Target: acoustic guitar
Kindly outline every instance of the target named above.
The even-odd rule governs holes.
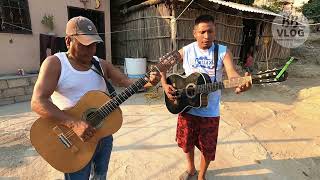
[[[84,141],[74,133],[72,129],[57,123],[55,119],[38,118],[33,124],[30,131],[30,136],[31,142],[37,151],[51,166],[60,171],[66,173],[76,172],[86,166],[91,159],[94,153],[99,140],[116,132],[120,129],[123,119],[121,109],[118,107],[130,97],[141,89],[148,81],[144,78],[141,78],[134,83],[119,94],[112,98],[103,92],[99,91],[90,91],[85,94],[74,107],[64,111],[65,113],[85,122],[96,128],[96,132],[93,137],[85,141]],[[165,71],[174,65],[181,57],[178,51],[173,51],[160,58],[159,63],[152,68],[144,77],[148,78],[151,71]]]
[[[166,106],[169,112],[176,114],[190,110],[190,108],[197,108],[206,107],[208,103],[208,94],[215,91],[219,89],[229,88],[233,88],[251,81],[252,84],[257,84],[272,83],[284,81],[287,79],[288,73],[284,72],[279,78],[277,76],[281,70],[275,69],[273,70],[265,71],[254,75],[237,78],[234,78],[230,80],[225,80],[221,82],[211,82],[210,78],[207,74],[199,73],[194,73],[186,77],[181,76],[177,74],[173,74],[167,77],[167,83],[173,86],[176,90],[174,94],[176,96],[176,100],[171,101],[167,96],[165,92],[165,100]]]

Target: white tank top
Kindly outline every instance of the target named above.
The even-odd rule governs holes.
[[[61,52],[54,55],[60,60],[61,66],[61,71],[57,86],[54,92],[51,96],[52,101],[59,109],[64,110],[74,106],[87,91],[95,90],[106,91],[106,85],[104,79],[99,75],[91,69],[87,71],[79,71],[73,68],[68,59],[65,52]],[[99,58],[94,56],[95,59],[99,61]],[[91,67],[94,68],[94,66]]]
[[[207,50],[203,50],[199,48],[197,42],[194,42],[184,47],[183,48],[183,67],[187,76],[195,72],[204,73],[208,74],[210,77],[213,83],[216,76],[218,82],[222,80],[223,68],[223,60],[227,50],[227,46],[219,45],[218,57],[217,68],[217,74],[215,74],[214,61],[214,44]],[[194,108],[190,109],[187,113],[198,116],[207,117],[215,117],[220,116],[220,107],[221,89],[213,92],[209,93],[208,98],[208,106],[201,108]]]

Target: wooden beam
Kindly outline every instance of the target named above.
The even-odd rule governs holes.
[[[112,3],[116,6],[120,6],[125,4],[133,0],[116,0]]]

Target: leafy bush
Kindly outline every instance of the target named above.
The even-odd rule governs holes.
[[[272,1],[271,1],[269,5],[262,5],[262,8],[273,12],[277,13],[281,12],[283,7],[283,3],[282,1],[274,0]]]
[[[315,21],[316,22],[320,22],[320,0],[309,0],[308,3],[303,5],[302,7],[302,11],[304,15],[305,16],[309,19],[311,19]]]

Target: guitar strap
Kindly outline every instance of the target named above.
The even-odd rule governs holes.
[[[218,61],[218,57],[219,45],[216,43],[215,42],[214,49],[214,63],[215,73],[215,77],[214,82],[217,82],[217,77],[216,79],[217,75],[216,74]]]
[[[112,98],[116,96],[117,94],[114,88],[109,81],[105,78],[104,73],[100,65],[99,61],[97,61],[97,60],[93,58],[91,61],[94,66],[96,69],[91,68],[91,69],[103,78],[106,84],[107,89],[109,93]]]

